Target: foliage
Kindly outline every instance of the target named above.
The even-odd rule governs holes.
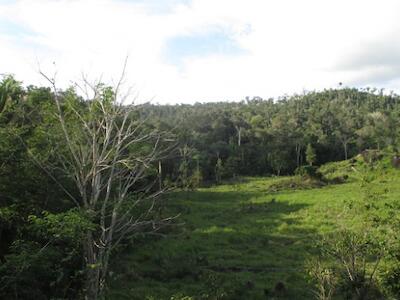
[[[223,162],[225,177],[277,174],[291,174],[296,168],[305,164],[307,148],[313,149],[318,159],[314,158],[312,163],[322,165],[328,162],[348,159],[366,149],[383,148],[396,145],[398,140],[399,115],[400,111],[399,96],[395,94],[385,95],[374,89],[362,90],[345,88],[336,90],[328,90],[284,97],[277,99],[262,99],[258,97],[235,103],[207,103],[191,105],[169,105],[163,106],[146,104],[141,107],[143,114],[152,118],[154,123],[161,124],[166,128],[175,128],[178,142],[182,147],[187,145],[201,157],[200,167],[205,181],[216,181],[215,168],[218,158]],[[180,162],[172,160],[168,162],[172,178],[177,178]],[[196,166],[192,165],[188,167],[191,174]]]
[[[313,278],[315,286],[315,290],[313,291],[315,295],[317,300],[329,300],[333,299],[333,298],[337,283],[337,279],[334,274],[332,270],[328,267],[323,265],[323,263],[319,260],[313,260],[308,263],[307,268],[309,271],[311,277]]]
[[[0,295],[6,299],[22,298],[27,299],[34,297],[40,299],[55,298],[76,297],[80,294],[83,275],[81,256],[82,238],[83,230],[94,227],[74,210],[60,214],[53,214],[45,212],[43,217],[30,216],[28,225],[24,229],[12,243],[9,251],[5,256],[5,262],[0,268],[0,280],[1,284]]]
[[[33,232],[50,240],[64,239],[68,239],[73,242],[82,241],[86,231],[93,231],[96,229],[94,224],[90,220],[90,216],[83,215],[82,211],[80,211],[75,208],[68,211],[56,214],[45,211],[42,212],[42,216],[40,217],[34,215],[28,216],[28,220],[31,224],[30,229]]]
[[[377,287],[376,276],[377,269],[384,255],[384,248],[381,248],[381,245],[375,243],[374,237],[368,232],[354,232],[347,230],[341,230],[325,237],[320,246],[323,255],[328,260],[333,260],[335,264],[333,275],[338,282],[338,288],[341,294],[347,298],[366,299],[374,299],[382,297],[381,293]]]
[[[6,110],[8,106],[12,105],[11,101],[12,102],[18,101],[19,97],[22,95],[23,91],[19,82],[18,82],[11,76],[9,75],[4,77],[0,83],[0,114]]]
[[[316,167],[309,165],[305,165],[307,166],[301,166],[295,169],[294,174],[302,177],[315,178],[320,178],[320,173],[319,175],[318,170]]]
[[[316,188],[322,187],[327,184],[326,183],[316,178],[311,177],[307,177],[296,176],[285,179],[283,179],[277,182],[272,184],[268,187],[268,191],[271,192],[275,192],[285,190],[311,189]]]

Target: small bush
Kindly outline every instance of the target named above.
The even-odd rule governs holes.
[[[332,300],[336,287],[337,283],[337,279],[332,269],[327,266],[323,265],[320,260],[313,260],[308,263],[308,268],[310,276],[313,278],[315,289],[313,292],[317,300]]]
[[[303,177],[316,178],[320,178],[320,174],[317,173],[317,168],[314,166],[301,166],[297,168],[296,167],[295,174],[296,175]]]
[[[393,155],[392,162],[392,166],[397,169],[400,169],[400,155],[395,155],[394,157]]]
[[[283,179],[269,186],[268,191],[271,192],[277,192],[283,190],[288,190],[309,189],[318,188],[322,187],[326,185],[323,181],[317,179],[309,178],[305,178],[298,176],[291,178]]]
[[[378,267],[383,257],[383,251],[380,246],[376,244],[373,236],[367,232],[355,232],[347,230],[343,230],[330,234],[324,237],[320,244],[321,257],[326,261],[333,261],[335,268],[328,268],[318,263],[313,265],[310,272],[316,284],[316,291],[317,299],[332,299],[333,289],[336,285],[337,294],[347,299],[382,299],[382,293],[378,288],[376,277]]]
[[[383,154],[378,150],[373,150],[367,149],[369,150],[364,150],[361,154],[365,163],[370,164],[370,165],[382,159],[383,158]]]

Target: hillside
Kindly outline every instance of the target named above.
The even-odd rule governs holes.
[[[175,212],[181,212],[180,220],[185,223],[176,229],[166,238],[157,238],[152,241],[138,242],[121,258],[116,268],[122,274],[115,280],[110,299],[182,299],[186,296],[196,299],[272,299],[276,297],[284,299],[310,299],[314,288],[307,270],[307,262],[318,253],[317,245],[321,235],[346,228],[358,228],[364,226],[364,214],[359,210],[353,210],[349,207],[363,200],[372,189],[377,193],[384,187],[381,197],[381,202],[385,201],[386,208],[378,213],[389,214],[389,203],[396,203],[400,194],[400,172],[391,167],[388,154],[384,159],[368,165],[359,154],[355,159],[325,165],[320,168],[320,172],[330,178],[347,175],[346,183],[339,184],[329,184],[319,187],[297,186],[289,182],[308,182],[298,177],[245,178],[244,182],[200,189],[194,192],[174,192],[171,196],[170,204]],[[369,177],[368,189],[362,184]]]

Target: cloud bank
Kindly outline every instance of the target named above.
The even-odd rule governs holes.
[[[57,80],[61,86],[67,86],[80,78],[82,72],[110,83],[119,76],[125,57],[129,56],[126,81],[134,85],[142,101],[151,100],[161,103],[208,101],[240,100],[248,96],[268,97],[314,89],[336,87],[340,81],[349,86],[372,86],[400,91],[400,2],[393,0],[339,0],[331,1],[305,0],[301,1],[291,0],[274,1],[258,0],[164,0],[96,0],[26,0],[0,1],[0,73],[12,73],[27,84],[45,84],[38,74],[38,65],[46,72],[51,73],[57,70]]]

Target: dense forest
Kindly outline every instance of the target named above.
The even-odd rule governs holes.
[[[193,176],[192,182],[198,182],[198,175],[204,180],[213,182],[241,175],[271,175],[292,174],[298,167],[308,164],[306,158],[307,152],[315,152],[312,164],[320,165],[327,162],[347,159],[367,149],[381,149],[389,146],[396,147],[399,134],[398,126],[400,109],[400,96],[393,94],[385,95],[382,90],[368,89],[363,90],[345,88],[334,90],[328,90],[266,100],[259,98],[247,99],[239,103],[209,103],[189,105],[144,105],[140,108],[145,116],[157,127],[170,130],[174,133],[178,142],[179,155],[173,159],[165,162],[167,170],[166,176],[171,176],[184,186],[188,186],[191,181],[187,177]]]
[[[91,93],[85,94],[78,87],[59,90],[50,79],[51,87],[24,86],[11,76],[3,76],[0,86],[0,299],[102,299],[108,289],[113,261],[122,253],[135,246],[135,240],[147,235],[166,236],[180,225],[184,211],[170,212],[168,199],[177,191],[193,192],[199,188],[238,182],[246,176],[282,176],[297,174],[314,174],[318,167],[330,162],[347,160],[369,149],[389,151],[396,154],[400,136],[400,96],[375,89],[338,88],[270,99],[254,98],[236,102],[198,103],[191,105],[159,105],[153,104],[127,105],[129,97],[121,96],[120,90],[102,84],[88,85]],[[358,299],[367,299],[363,293]],[[203,299],[221,299],[215,296]]]

